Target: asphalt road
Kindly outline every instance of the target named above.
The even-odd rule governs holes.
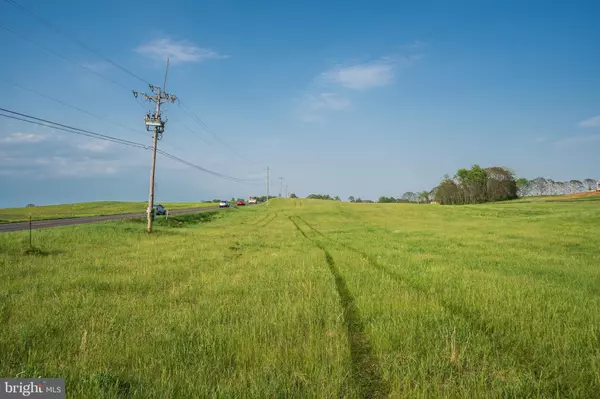
[[[73,225],[99,222],[112,220],[129,219],[133,218],[146,217],[146,213],[136,213],[134,214],[127,214],[87,217],[33,221],[32,224],[32,229],[48,228],[53,227]],[[5,232],[9,232],[25,230],[29,230],[29,222],[19,222],[15,223],[0,224],[0,233]],[[169,215],[172,215],[205,211],[219,209],[218,206],[210,206],[212,207],[207,207],[173,210],[169,210]]]

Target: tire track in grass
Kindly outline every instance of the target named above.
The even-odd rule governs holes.
[[[506,334],[502,330],[487,322],[479,312],[462,307],[435,295],[435,300],[452,314],[461,318],[470,326],[474,329],[479,331],[487,337],[493,347],[498,351],[509,356],[518,364],[534,376],[539,376],[548,374],[548,370],[552,365],[543,366],[534,361],[534,352],[532,348],[526,345],[520,345],[519,357],[514,353],[515,339],[507,339]],[[340,246],[359,255],[373,267],[383,272],[398,281],[403,281],[412,289],[427,296],[432,295],[427,287],[417,282],[410,278],[406,277],[384,265],[368,254],[339,241],[331,239],[301,218],[302,217],[296,216],[301,221],[315,233],[324,239]],[[568,385],[556,383],[555,387],[559,392],[568,393],[570,389]]]
[[[278,215],[279,214],[275,213],[272,218],[268,220],[263,224],[260,226],[259,226],[260,228],[264,228],[276,219]]]
[[[378,359],[374,353],[368,336],[365,332],[364,325],[354,298],[349,290],[345,281],[328,250],[319,242],[309,237],[294,220],[290,215],[289,219],[302,236],[323,251],[326,262],[335,281],[336,287],[342,306],[350,349],[352,365],[352,380],[360,394],[360,398],[378,398],[387,397],[390,391],[388,384],[383,379]]]
[[[271,214],[268,214],[264,216],[254,223],[251,224],[255,226],[256,226],[263,222],[264,221],[271,216],[269,215]]]

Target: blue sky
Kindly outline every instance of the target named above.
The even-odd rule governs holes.
[[[564,179],[600,178],[598,150],[600,143],[600,41],[599,1],[377,1],[223,1],[64,1],[18,0],[22,5],[144,79],[162,85],[166,55],[172,58],[167,88],[227,143],[226,147],[174,104],[164,108],[169,120],[160,148],[199,165],[241,179],[261,178],[267,165],[272,168],[272,192],[279,192],[278,176],[284,176],[290,191],[302,196],[315,192],[375,199],[435,187],[444,174],[478,163],[482,166],[502,165],[514,169],[519,176]],[[99,200],[147,200],[150,152],[0,118],[0,207]],[[140,107],[130,92],[0,29],[0,46],[5,57],[0,65],[1,107],[133,141],[151,143],[142,121],[147,104]],[[0,3],[0,25],[130,89],[147,90],[144,84],[4,1]],[[211,176],[159,156],[157,166],[157,201],[171,201],[237,197],[264,193],[264,181],[237,183]],[[21,85],[116,122],[112,124],[13,86]]]

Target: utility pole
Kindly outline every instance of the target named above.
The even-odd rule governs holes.
[[[280,183],[279,198],[283,197],[282,196],[283,188],[283,179],[284,179],[283,177],[279,177]]]
[[[269,174],[269,168],[267,165],[266,172],[266,202],[268,206],[269,204],[269,183],[270,179]]]
[[[285,189],[285,198],[288,198],[288,185],[286,182]]]
[[[177,98],[173,95],[166,93],[166,85],[169,66],[169,58],[167,58],[167,63],[163,88],[149,84],[149,88],[152,94],[148,94],[133,90],[133,94],[137,98],[139,94],[147,100],[155,103],[156,107],[155,112],[146,114],[145,120],[146,130],[149,131],[153,130],[152,163],[150,177],[150,184],[148,205],[147,214],[147,229],[148,233],[152,233],[152,225],[154,217],[155,175],[157,145],[157,141],[161,139],[164,132],[164,127],[167,120],[162,120],[161,115],[161,104],[165,102],[175,102]]]

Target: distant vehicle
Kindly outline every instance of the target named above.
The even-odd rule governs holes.
[[[157,215],[166,215],[166,210],[162,205],[158,204],[153,206],[154,210],[154,214]]]
[[[257,204],[257,199],[255,198],[251,198],[248,200],[248,204]]]
[[[219,208],[228,208],[230,206],[228,202],[226,201],[220,201],[219,204]]]
[[[237,206],[244,206],[246,205],[244,201],[240,200],[236,202]]]

